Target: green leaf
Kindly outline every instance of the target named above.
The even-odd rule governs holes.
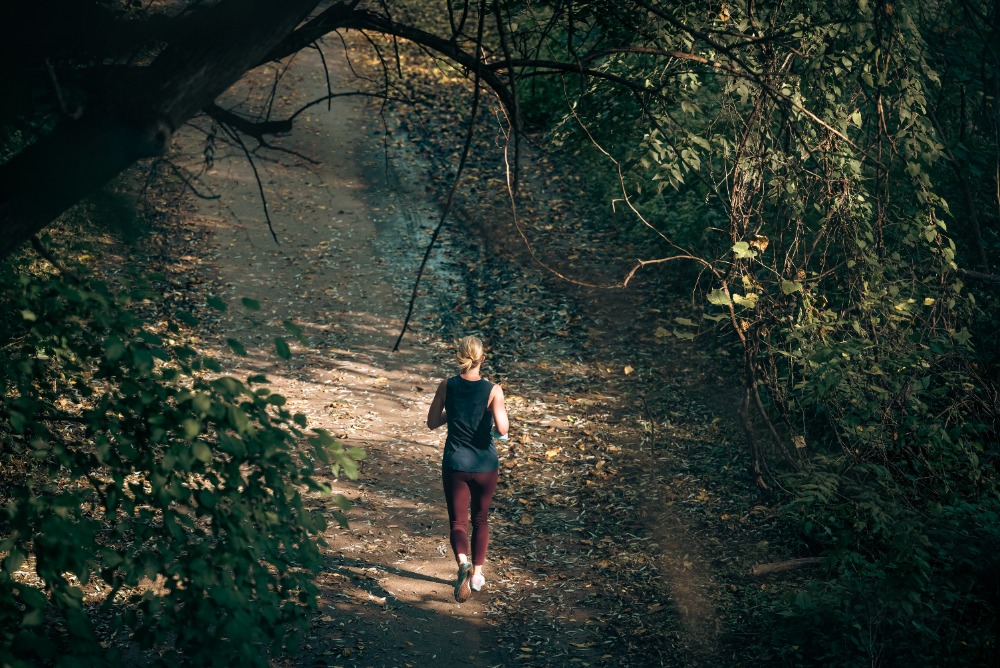
[[[26,555],[22,550],[15,549],[10,552],[4,560],[3,564],[4,570],[8,575],[19,569],[26,559]]]
[[[780,285],[782,293],[785,295],[789,295],[802,290],[803,288],[802,283],[798,281],[794,281],[782,280]]]
[[[248,355],[247,351],[243,345],[237,340],[229,337],[226,341],[229,347],[238,355],[244,357]]]
[[[245,297],[241,299],[241,301],[244,307],[252,311],[260,311],[261,307],[258,301],[254,299]]]
[[[190,440],[196,437],[201,432],[201,425],[198,420],[191,418],[187,418],[182,423],[185,439]]]
[[[122,357],[126,350],[124,343],[118,337],[110,337],[104,342],[105,350],[104,355],[107,360],[112,363],[118,362]]]
[[[286,319],[282,323],[284,327],[296,337],[300,337],[303,332],[302,328],[291,321]]]
[[[732,248],[734,255],[738,259],[747,259],[757,257],[757,252],[751,249],[749,243],[744,241],[741,241],[734,244]]]
[[[184,311],[180,311],[175,314],[176,319],[187,325],[189,326],[194,327],[199,326],[200,320],[190,313]]]
[[[133,347],[131,350],[133,367],[141,374],[148,374],[153,368],[154,364],[153,357],[149,350],[139,347]]]
[[[707,298],[710,303],[722,306],[729,306],[733,304],[731,300],[722,289],[716,288],[710,292]]]
[[[309,345],[308,337],[305,336],[303,328],[289,320],[285,320],[282,324],[297,340],[305,346]]]
[[[26,627],[37,626],[41,624],[44,620],[44,610],[40,608],[35,608],[27,611],[22,618],[21,624]]]
[[[192,445],[192,453],[194,454],[195,458],[202,462],[207,463],[212,462],[212,450],[204,443],[199,441]]]
[[[11,409],[8,412],[9,423],[16,433],[23,433],[25,429],[31,422],[27,415],[17,410]]]
[[[345,511],[349,510],[353,508],[352,502],[341,494],[336,494],[338,495],[333,496],[331,500],[338,508]]]
[[[206,508],[212,508],[216,506],[218,501],[217,496],[208,490],[200,490],[197,495],[198,504]]]
[[[291,354],[289,346],[283,337],[276,337],[274,341],[277,354],[283,359],[290,360]]]
[[[223,311],[223,312],[227,310],[227,304],[223,300],[213,297],[208,297],[206,301],[209,306],[219,311]]]

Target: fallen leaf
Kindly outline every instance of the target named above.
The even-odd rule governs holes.
[[[530,525],[534,523],[534,519],[532,515],[525,513],[521,515],[520,522],[521,525]]]
[[[624,368],[624,373],[627,375],[633,373],[634,369],[631,365],[626,365]]]

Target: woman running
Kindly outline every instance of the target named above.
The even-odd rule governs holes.
[[[449,517],[451,545],[459,566],[454,594],[456,601],[463,602],[486,583],[481,569],[485,561],[489,537],[488,516],[492,497],[497,486],[499,462],[493,436],[505,437],[510,428],[502,388],[482,378],[479,371],[485,358],[482,340],[474,336],[468,336],[458,341],[456,355],[460,369],[460,374],[440,382],[428,413],[427,426],[433,430],[447,423],[448,431],[442,462],[442,477]],[[470,505],[472,521],[471,562],[468,532]]]

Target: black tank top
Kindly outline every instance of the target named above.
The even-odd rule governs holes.
[[[443,458],[443,468],[466,472],[486,472],[494,470],[499,466],[497,452],[491,436],[493,424],[492,413],[487,409],[493,384],[485,379],[470,381],[456,375],[447,381],[445,403],[448,431]]]

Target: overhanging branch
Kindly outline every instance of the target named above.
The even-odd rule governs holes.
[[[219,122],[229,126],[248,136],[252,137],[263,143],[264,136],[290,132],[294,126],[291,119],[261,121],[257,122],[248,119],[234,112],[225,109],[212,102],[204,108],[204,112],[210,117]]]

